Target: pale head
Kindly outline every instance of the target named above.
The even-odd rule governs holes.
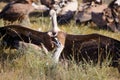
[[[120,6],[120,0],[116,0],[114,4],[118,4],[116,5]]]
[[[101,2],[101,0],[96,0],[97,2]]]
[[[65,6],[68,2],[68,0],[61,0],[59,4],[61,8],[62,7],[66,7]]]
[[[58,28],[57,21],[57,14],[55,10],[53,9],[51,9],[49,14],[50,14],[51,19],[52,23],[52,27],[50,31],[53,33],[55,32],[56,33],[61,30]]]
[[[52,17],[56,15],[56,11],[52,9],[50,11],[50,16]]]

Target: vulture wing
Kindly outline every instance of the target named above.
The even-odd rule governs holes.
[[[0,37],[3,38],[4,43],[7,43],[7,46],[13,48],[19,47],[19,44],[18,46],[19,41],[21,41],[27,43],[31,43],[36,45],[41,46],[41,43],[43,43],[48,50],[51,50],[52,48],[51,39],[47,33],[48,32],[41,32],[37,31],[27,28],[23,27],[19,25],[8,25],[10,26],[1,27],[0,30]]]
[[[109,37],[104,36],[99,34],[95,34],[81,35],[75,35],[67,34],[66,37],[65,46],[62,56],[62,58],[71,59],[75,58],[73,59],[76,60],[78,62],[82,60],[84,60],[88,61],[93,60],[95,62],[102,61],[107,57],[112,56],[113,61],[115,66],[116,64],[116,62],[114,62],[115,61],[119,59],[120,57],[120,41],[114,39]]]

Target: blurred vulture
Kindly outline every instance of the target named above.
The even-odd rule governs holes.
[[[92,20],[97,26],[101,28],[106,29],[106,28],[114,32],[119,32],[120,30],[120,4],[119,0],[115,0],[113,1],[109,4],[108,8],[104,9],[105,10],[101,13],[93,13],[92,16]]]
[[[52,7],[53,9],[53,6],[56,2],[57,1],[59,0],[40,0],[40,2],[41,4],[46,6],[51,9]],[[48,16],[49,15],[49,11],[51,10],[48,10],[44,12],[43,13],[44,16]]]
[[[49,7],[49,8],[53,8],[53,6],[55,4],[63,6],[62,5],[65,5],[68,1],[72,1],[72,0],[40,0],[40,3],[47,6],[47,7]],[[63,4],[61,5],[61,4]]]
[[[106,9],[108,5],[106,4],[102,4],[100,5],[96,4],[92,5],[88,4],[81,4],[77,13],[75,17],[76,23],[81,23],[79,24],[84,23],[86,23],[91,21],[92,19],[92,13],[102,13],[104,9]],[[97,17],[96,16],[96,18],[97,18]]]
[[[46,7],[52,8],[53,4],[55,4],[55,0],[40,0],[41,4],[48,6]]]
[[[87,23],[92,21],[93,22],[101,29],[106,29],[110,30],[114,32],[119,32],[120,28],[119,25],[120,27],[120,11],[119,0],[115,0],[111,2],[110,3],[110,4],[93,5],[88,6],[88,4],[81,5],[75,19],[76,21],[76,23]]]
[[[102,12],[106,7],[107,9],[107,5],[105,4],[101,5],[102,3],[102,0],[83,0],[82,2],[84,3],[81,3],[78,9],[78,11],[75,17],[76,23],[82,23],[91,21],[92,17],[91,14],[93,12]],[[100,4],[100,5],[99,5],[99,4]]]
[[[58,24],[60,24],[69,23],[70,21],[74,16],[76,11],[77,11],[78,5],[78,1],[77,0],[73,0],[69,1],[64,0],[60,3],[60,7],[62,7],[60,11],[58,13],[57,18]]]
[[[24,24],[29,24],[30,23],[29,18],[29,13],[33,11],[34,9],[43,10],[47,10],[48,8],[46,6],[42,5],[39,6],[34,3],[33,4],[33,0],[16,0],[18,1],[13,1],[7,4],[0,13],[0,18],[4,20],[8,21],[12,23],[16,21],[17,21]]]
[[[114,0],[109,6],[110,10],[111,9],[113,17],[114,17],[114,21],[113,22],[119,32],[120,30],[120,0]],[[112,27],[111,24],[110,26]]]
[[[78,5],[78,1],[76,0],[40,0],[42,4],[43,4],[52,9],[56,9],[57,11],[57,18],[58,24],[70,23],[68,22],[74,17],[76,10],[77,12]],[[50,11],[46,12],[49,13],[49,12]]]

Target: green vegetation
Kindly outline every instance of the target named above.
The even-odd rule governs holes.
[[[17,50],[4,49],[4,47],[2,46],[0,46],[0,55],[4,53],[11,55],[9,56],[8,56],[6,61],[0,62],[0,80],[120,80],[120,74],[116,68],[110,67],[106,64],[109,64],[109,60],[108,62],[105,61],[101,67],[97,65],[95,66],[91,63],[92,64],[86,63],[83,64],[81,63],[78,65],[75,64],[74,61],[70,61],[69,63],[65,62],[59,62],[57,66],[53,65],[51,61],[50,54],[46,55],[43,51],[35,50],[34,49],[30,47],[26,49],[23,49],[22,47]],[[98,29],[97,27],[94,27],[90,25],[86,26],[82,25],[75,25],[74,19],[71,23],[64,25],[59,25],[60,29],[68,33],[73,34],[84,34],[97,33],[114,38],[118,40],[120,40],[120,33],[115,33],[105,30]],[[36,30],[40,29],[42,31],[48,31],[51,27],[51,25],[49,17],[31,17],[31,28]],[[3,26],[3,22],[4,21],[0,20],[0,26]],[[14,59],[13,57],[14,55]],[[2,60],[1,58],[0,60]]]

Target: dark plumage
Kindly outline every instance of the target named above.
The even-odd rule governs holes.
[[[118,59],[120,59],[120,41],[116,40],[112,38],[108,37],[98,34],[79,35],[68,34],[61,31],[58,31],[56,38],[64,45],[64,49],[60,58],[63,59],[73,59],[73,57],[76,62],[83,61],[84,61],[84,59],[89,62],[91,60],[93,60],[94,63],[97,63],[98,61],[102,62],[106,57],[111,56],[112,58],[111,66],[118,66]],[[0,29],[0,37],[4,36],[2,42],[3,40],[3,45],[5,42],[7,46],[11,46],[11,48],[17,48],[20,46],[16,44],[20,41],[22,41],[28,43],[29,43],[29,39],[30,40],[32,44],[38,45],[40,48],[40,44],[43,43],[43,44],[46,48],[49,51],[53,50],[54,46],[54,44],[52,42],[54,38],[53,38],[48,35],[48,32],[41,32],[32,30],[18,25],[10,25],[12,26],[2,27]]]
[[[72,18],[74,17],[76,10],[77,12],[78,4],[77,0],[40,0],[41,2],[41,4],[45,5],[50,8],[53,9],[55,8],[58,12],[57,15],[58,13],[57,17],[58,16],[57,18],[58,24],[63,24],[68,23],[72,20],[70,19],[74,19]],[[47,11],[43,14],[48,15],[49,13],[49,11]]]
[[[92,13],[92,21],[101,29],[105,29],[110,30],[114,32],[118,32],[118,30],[115,24],[113,14],[112,16],[112,12],[110,8],[105,8],[107,9],[104,9],[103,13]]]
[[[41,4],[48,6],[46,7],[52,8],[53,6],[54,3],[55,5],[55,0],[40,0]]]
[[[105,29],[109,29],[114,32],[119,32],[120,30],[120,6],[116,3],[114,3],[118,0],[115,0],[111,2],[108,6],[108,8],[104,9],[103,12],[96,13],[92,13],[92,21],[99,27]]]
[[[3,44],[4,42],[7,43],[7,47],[14,48],[19,48],[19,42],[22,41],[26,43],[29,43],[34,44],[40,47],[41,47],[41,43],[43,43],[48,50],[49,51],[53,49],[52,47],[52,43],[50,37],[47,33],[48,32],[40,32],[27,28],[24,27],[19,25],[8,25],[10,26],[1,27],[0,30],[0,37],[4,36],[3,39]]]
[[[78,23],[84,23],[91,22],[91,21],[95,23],[100,29],[106,29],[110,30],[114,32],[119,32],[120,30],[120,8],[119,3],[115,2],[118,0],[113,0],[115,1],[111,1],[109,5],[107,4],[95,5],[94,7],[94,5],[86,7],[88,5],[80,6],[80,10],[77,14],[75,18],[77,24]]]
[[[60,9],[62,10],[59,11],[57,16],[59,16],[57,18],[58,24],[62,24],[69,23],[73,18],[77,10],[78,6],[78,1],[76,0],[70,0],[72,1],[67,1],[67,3],[64,2],[62,3],[63,2],[59,3],[62,7]]]
[[[119,0],[114,0],[114,1],[110,3],[109,8],[111,9],[113,17],[114,17],[114,23],[115,25],[119,32],[120,30],[120,4]]]
[[[91,3],[92,5],[92,1],[93,2],[97,4],[102,4],[102,0],[82,0],[83,3]]]
[[[84,61],[85,59],[88,63],[91,59],[93,62],[94,63],[101,62],[109,56],[110,57],[112,57],[112,63],[110,63],[114,66],[118,66],[118,61],[120,58],[120,41],[114,39],[109,37],[104,36],[99,34],[95,34],[81,35],[77,35],[67,34],[66,36],[65,47],[63,51],[62,57],[66,59],[73,59],[79,63],[79,61]]]
[[[85,5],[82,6],[82,4],[79,8],[79,10],[75,17],[76,23],[79,23],[77,24],[81,23],[85,23],[91,21],[93,17],[94,18],[99,19],[96,15],[94,17],[94,13],[97,14],[98,13],[102,13],[104,9],[108,8],[107,7],[107,4],[98,5],[96,4],[92,6],[90,5],[85,4]],[[92,15],[92,13],[93,13],[93,14]]]
[[[10,21],[12,23],[16,21],[20,22],[21,23],[25,23],[26,21],[26,24],[30,24],[29,17],[29,13],[33,11],[35,9],[43,10],[41,9],[45,10],[46,7],[44,6],[45,7],[41,6],[38,6],[32,3],[34,2],[31,0],[16,0],[18,1],[14,1],[7,4],[0,13],[0,18],[4,20]]]
[[[62,14],[58,15],[57,20],[58,24],[62,24],[69,23],[73,18],[75,14],[75,11],[68,11],[64,14]]]
[[[2,20],[7,20],[12,22],[17,21],[15,20],[21,21],[26,18],[28,18],[28,14],[35,9],[30,5],[32,4],[24,3],[26,4],[21,3],[17,3],[13,1],[13,2],[10,3],[6,5],[3,9],[0,14],[0,18],[4,19]]]

